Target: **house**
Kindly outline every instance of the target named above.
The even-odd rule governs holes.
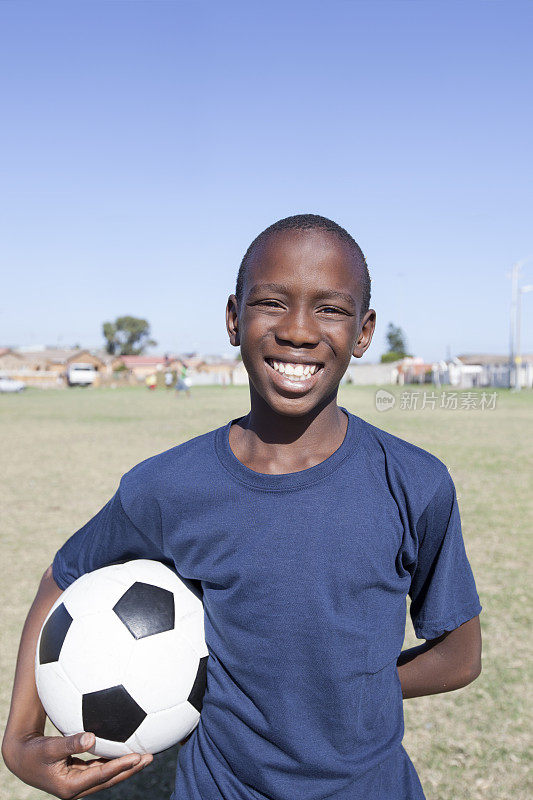
[[[29,385],[39,386],[43,388],[56,388],[67,384],[67,369],[70,364],[80,363],[93,365],[98,374],[95,386],[100,382],[100,376],[105,370],[105,365],[103,361],[88,350],[79,348],[59,348],[41,347],[39,348],[20,348],[16,350],[3,350],[0,354],[0,370],[13,379],[20,380]]]
[[[195,362],[185,361],[188,368],[188,376],[191,381],[191,385],[220,385],[224,386],[233,384],[234,371],[239,363],[236,359],[218,356],[206,356],[202,359],[193,361]]]
[[[101,371],[104,366],[103,361],[97,356],[87,349],[77,348],[58,348],[44,347],[32,350],[23,348],[18,348],[17,353],[22,356],[29,369],[41,370],[45,369],[59,373],[64,372],[69,364],[78,363],[91,363],[97,371]]]
[[[193,353],[178,354],[178,357],[183,364],[190,370],[195,370],[198,366],[204,362],[205,358],[209,359],[209,357],[204,357],[194,351]]]
[[[181,368],[183,362],[175,356],[167,355],[163,356],[147,355],[125,355],[123,356],[113,356],[111,363],[111,370],[114,376],[118,377],[121,372],[125,372],[130,382],[135,383],[143,382],[149,375],[163,373],[169,370],[175,372]]]
[[[0,374],[11,377],[11,372],[16,372],[19,370],[24,368],[25,362],[23,356],[10,348],[2,347],[4,348],[0,348]]]
[[[113,372],[112,368],[112,364],[116,356],[109,354],[105,349],[99,348],[97,349],[91,349],[92,355],[99,359],[103,366],[99,371],[101,374],[106,376],[106,378],[112,378]]]
[[[397,365],[397,372],[398,378],[397,382],[401,385],[408,384],[418,384],[431,383],[434,381],[433,368],[433,364],[424,362],[421,357],[415,357],[407,356],[400,361]]]
[[[508,387],[514,383],[514,368],[510,370],[510,360],[508,355],[496,354],[463,354],[447,362],[440,362],[435,365],[435,376],[442,383],[448,383],[459,388],[492,387]],[[520,371],[521,387],[526,388],[533,388],[533,354],[526,354],[521,358]]]
[[[249,386],[249,377],[242,360],[236,360],[235,365],[232,372],[232,385],[242,385]]]
[[[105,372],[105,365],[100,358],[96,356],[86,349],[77,349],[73,351],[55,350],[47,350],[46,368],[66,381],[68,367],[73,364],[91,364],[97,373],[103,373]],[[99,385],[101,381],[101,375],[99,374],[95,380],[93,385]]]
[[[515,378],[515,366],[510,370],[509,355],[485,353],[476,353],[465,355],[457,356],[457,361],[466,369],[470,370],[475,369],[476,379],[473,386],[502,386],[507,387],[514,384]],[[520,385],[527,390],[533,388],[533,353],[527,353],[522,356],[518,368],[520,372]]]
[[[385,363],[361,363],[358,359],[353,358],[341,380],[341,384],[351,384],[360,386],[365,385],[386,385],[398,383],[398,366],[402,361],[397,361]]]

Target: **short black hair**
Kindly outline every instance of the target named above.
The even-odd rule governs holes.
[[[314,214],[298,214],[281,219],[271,225],[264,230],[252,241],[245,254],[240,265],[237,277],[235,294],[238,302],[242,300],[246,270],[252,253],[256,246],[267,239],[270,235],[280,231],[295,230],[307,230],[314,229],[327,231],[335,235],[343,241],[349,244],[356,254],[361,263],[363,275],[363,289],[361,317],[365,315],[370,306],[371,288],[371,281],[365,257],[360,247],[350,234],[341,226],[335,222],[323,216]]]

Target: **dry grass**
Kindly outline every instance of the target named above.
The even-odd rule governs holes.
[[[483,607],[481,618],[484,641],[482,674],[470,687],[451,693],[405,701],[405,746],[416,767],[429,800],[528,800],[533,794],[528,749],[532,721],[526,687],[531,656],[529,613],[531,599],[532,439],[533,395],[524,391],[521,395],[499,392],[495,410],[400,410],[378,413],[374,407],[374,388],[342,387],[338,402],[372,423],[432,451],[448,465],[457,486],[465,541]],[[219,425],[248,411],[248,389],[204,387],[193,389],[191,399],[162,391],[150,394],[143,389],[48,391],[0,397],[2,436],[2,555],[6,578],[2,581],[3,635],[0,690],[3,722],[6,718],[20,631],[41,575],[59,546],[109,499],[125,471],[144,458]],[[172,790],[176,749],[160,754],[141,776],[99,795],[102,799],[165,800]],[[46,796],[18,781],[3,768],[0,790],[1,800],[35,800]],[[404,647],[418,643],[409,624]]]

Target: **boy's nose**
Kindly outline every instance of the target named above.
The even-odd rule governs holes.
[[[275,328],[275,333],[276,337],[279,341],[287,342],[295,346],[301,346],[305,344],[317,344],[320,340],[319,328],[316,319],[304,309],[300,308],[286,313],[279,321]]]

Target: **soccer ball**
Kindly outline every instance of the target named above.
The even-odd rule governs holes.
[[[133,752],[144,753],[160,752],[188,736],[199,722],[206,682],[208,652],[204,636],[203,603],[170,568],[157,561],[140,559],[98,569],[75,580],[54,603],[41,629],[36,649],[35,670],[37,690],[46,713],[57,729],[66,736],[84,731],[95,733],[96,741],[90,752],[108,759]]]

